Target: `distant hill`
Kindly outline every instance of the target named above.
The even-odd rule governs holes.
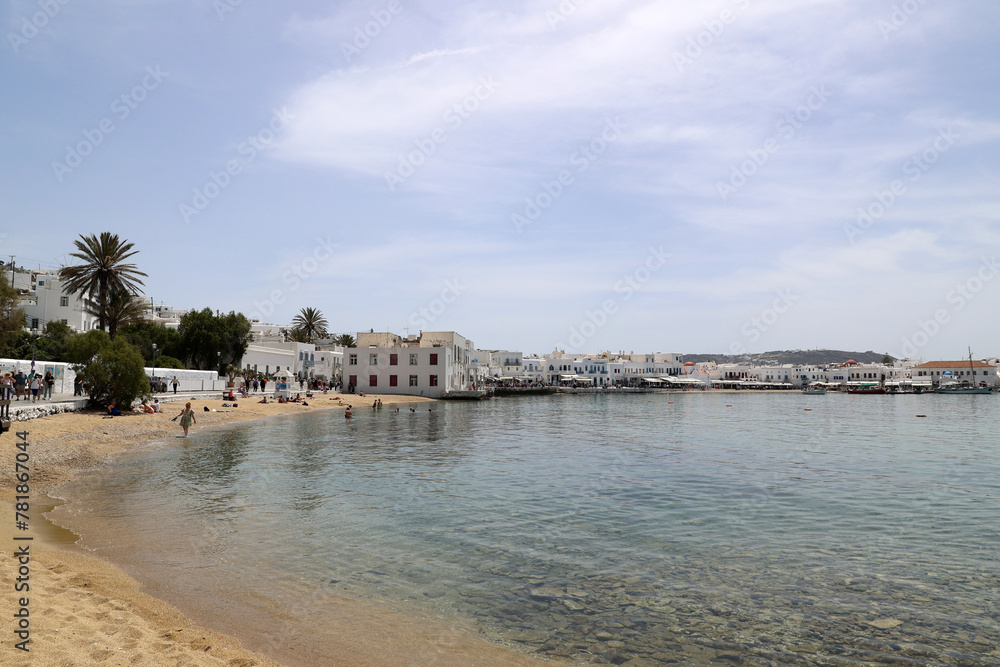
[[[714,361],[719,364],[728,363],[750,363],[756,365],[781,365],[785,364],[802,365],[813,365],[840,364],[852,359],[860,363],[877,363],[882,361],[886,354],[871,351],[863,352],[856,352],[837,350],[787,350],[750,354],[736,355],[714,354],[687,354],[681,355],[685,362],[697,362]]]

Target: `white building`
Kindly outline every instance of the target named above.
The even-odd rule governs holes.
[[[937,386],[951,382],[966,383],[975,386],[985,385],[991,387],[998,387],[998,367],[983,361],[974,361],[970,364],[968,360],[962,361],[944,361],[930,362],[915,366],[911,370],[913,380],[930,380],[933,385]]]
[[[191,311],[184,309],[177,309],[163,304],[155,305],[150,302],[146,308],[145,319],[152,322],[166,327],[172,329],[179,329],[181,318]]]
[[[316,353],[315,345],[307,343],[289,342],[275,342],[261,343],[251,342],[241,361],[242,368],[265,374],[272,374],[283,370],[292,373],[297,379],[304,379],[318,377],[316,370]]]
[[[472,363],[473,358],[478,358],[472,342],[454,332],[425,332],[405,339],[393,333],[370,332],[357,334],[357,347],[345,350],[344,385],[368,393],[415,395],[439,398],[448,392],[470,389],[481,373],[481,365]]]
[[[68,325],[79,334],[98,327],[98,318],[85,312],[85,306],[90,300],[77,294],[69,294],[65,292],[60,278],[55,273],[39,272],[34,274],[34,289],[21,297],[20,307],[25,311],[27,329],[36,334],[41,334],[48,322],[57,321]]]

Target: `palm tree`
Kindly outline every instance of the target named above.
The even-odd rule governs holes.
[[[303,334],[309,342],[316,338],[324,337],[326,334],[328,322],[319,310],[311,307],[306,307],[301,310],[299,314],[294,317],[292,322],[293,326]]]
[[[139,298],[124,290],[116,290],[110,294],[107,302],[103,308],[99,304],[87,305],[84,310],[87,314],[104,319],[110,338],[114,338],[117,334],[119,328],[124,325],[144,320],[146,309],[144,300]]]
[[[306,333],[304,329],[296,327],[287,332],[288,339],[293,342],[303,343],[307,343],[311,342],[309,337]]]
[[[352,335],[348,334],[343,334],[338,336],[334,339],[334,343],[340,346],[347,348],[352,348],[356,346],[356,339]]]
[[[96,301],[95,314],[98,318],[100,330],[105,330],[108,318],[107,312],[112,295],[121,291],[136,297],[143,283],[139,277],[148,275],[137,269],[136,265],[124,261],[138,253],[133,244],[119,239],[117,234],[102,232],[99,237],[95,235],[83,236],[73,242],[79,251],[69,255],[82,260],[82,264],[62,268],[59,273],[66,292],[83,294]]]

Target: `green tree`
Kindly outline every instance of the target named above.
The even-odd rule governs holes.
[[[115,293],[124,292],[133,296],[138,295],[143,284],[139,276],[146,277],[135,265],[125,261],[138,252],[132,243],[123,241],[115,234],[104,232],[99,235],[82,236],[73,242],[79,251],[69,256],[82,260],[82,264],[62,268],[59,273],[66,292],[84,294],[96,302],[95,311],[99,321],[99,328],[105,331],[108,321],[108,308]]]
[[[75,335],[74,330],[67,324],[61,321],[50,321],[44,326],[43,335],[51,340],[62,342]]]
[[[894,358],[892,357],[887,353],[882,357],[881,363],[884,365],[892,365],[894,362]]]
[[[300,328],[294,328],[286,333],[289,340],[293,342],[304,343],[310,343],[310,338],[306,332],[306,331]]]
[[[89,364],[96,356],[110,341],[109,335],[105,332],[97,329],[93,329],[82,334],[78,334],[67,341],[64,357],[65,361],[72,364]]]
[[[184,369],[185,367],[183,363],[177,358],[167,355],[157,356],[156,361],[155,368],[160,369]],[[153,364],[148,364],[146,365],[150,366]]]
[[[109,334],[112,339],[116,337],[121,326],[136,322],[143,321],[145,314],[145,301],[128,292],[123,290],[115,290],[108,296],[107,301],[103,306],[97,304],[85,306],[85,312],[98,318],[102,318]]]
[[[88,362],[75,367],[78,376],[82,378],[89,391],[90,405],[97,407],[106,407],[113,399],[122,411],[130,410],[137,399],[149,397],[149,379],[144,369],[144,362],[141,354],[136,348],[123,339],[111,340],[109,336],[104,338],[93,337],[92,341],[100,341],[101,346]]]
[[[182,317],[178,331],[181,357],[190,367],[201,370],[215,370],[221,373],[227,364],[239,366],[251,340],[251,323],[243,314],[231,312],[227,315],[215,315],[208,307],[200,311],[191,311]]]
[[[12,348],[24,326],[24,312],[21,308],[17,290],[12,287],[5,275],[0,274],[0,356],[13,357]]]
[[[156,360],[156,365],[161,365],[158,360],[162,357],[166,356],[178,359],[184,356],[180,343],[180,336],[177,329],[169,328],[159,323],[144,319],[123,325],[118,332],[118,337],[123,337],[138,348],[143,355],[147,366],[153,366]],[[156,359],[154,360],[154,343],[156,347],[155,354]]]
[[[306,339],[306,342],[311,342],[315,339],[325,337],[327,333],[328,322],[319,310],[311,307],[306,307],[301,310],[299,314],[294,317],[292,323],[294,328],[302,332]]]
[[[335,344],[348,348],[356,347],[356,341],[355,337],[349,334],[342,334],[333,339]]]

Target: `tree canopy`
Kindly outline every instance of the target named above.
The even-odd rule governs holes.
[[[178,331],[180,356],[189,366],[199,370],[209,370],[222,371],[228,363],[239,366],[251,340],[251,323],[243,314],[232,312],[226,315],[215,315],[209,307],[199,311],[191,311],[182,317]]]
[[[11,352],[16,340],[24,325],[24,311],[19,306],[20,302],[17,291],[11,285],[5,275],[0,274],[0,356],[14,356]]]
[[[303,342],[311,342],[317,338],[322,338],[326,336],[327,330],[329,324],[327,320],[317,308],[307,307],[301,310],[293,319],[292,324],[295,330],[299,331],[305,339]]]
[[[73,242],[78,251],[69,255],[80,260],[81,264],[62,268],[59,273],[66,292],[83,294],[97,302],[94,308],[101,329],[105,330],[108,323],[108,311],[113,297],[119,293],[137,296],[143,283],[140,278],[148,275],[138,270],[136,265],[126,261],[139,251],[133,250],[134,244],[123,240],[110,232],[104,232],[99,235],[83,235]]]

